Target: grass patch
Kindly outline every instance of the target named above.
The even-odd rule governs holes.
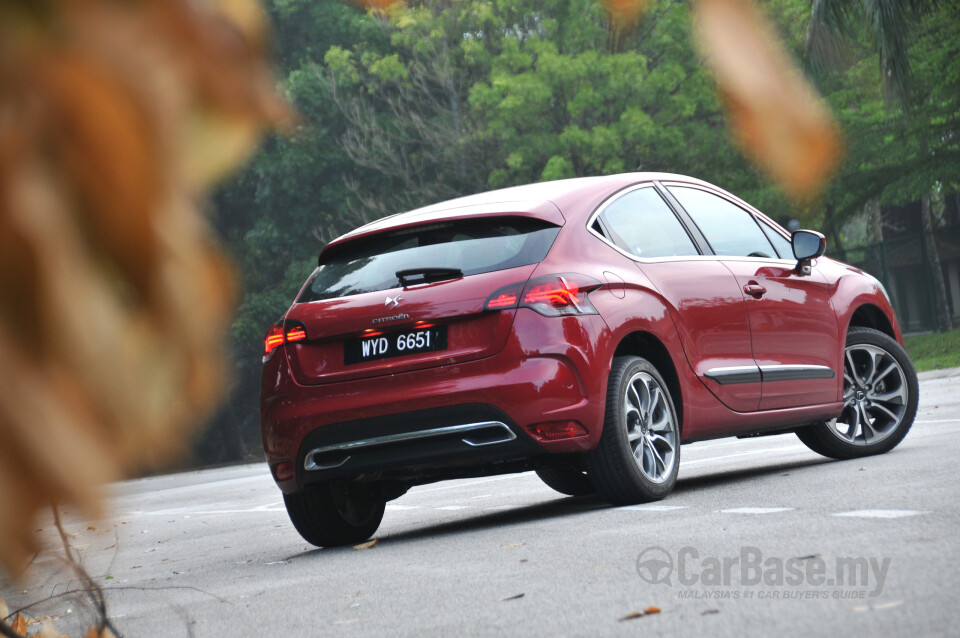
[[[949,332],[929,334],[906,337],[905,342],[906,348],[918,372],[949,368],[960,367],[960,328]]]

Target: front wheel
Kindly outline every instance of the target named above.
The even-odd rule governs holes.
[[[612,364],[608,384],[605,420],[599,446],[586,456],[587,472],[601,496],[616,505],[646,502],[661,499],[672,490],[677,478],[680,450],[679,422],[668,387],[658,370],[648,361],[638,356],[616,357]]]
[[[800,440],[815,452],[836,459],[848,459],[884,453],[892,449],[903,440],[913,423],[917,410],[919,390],[917,375],[907,354],[897,342],[886,334],[870,328],[854,327],[848,332],[844,357],[843,411],[838,418],[806,427],[796,431]]]
[[[357,544],[369,539],[378,528],[384,514],[385,500],[376,494],[359,491],[348,491],[328,485],[323,485],[311,490],[283,496],[285,505],[292,523],[303,538],[310,543],[322,547],[328,547]]]

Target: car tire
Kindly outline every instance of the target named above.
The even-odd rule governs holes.
[[[368,540],[378,528],[384,513],[385,501],[377,496],[359,493],[346,493],[326,485],[311,490],[284,495],[284,502],[289,516],[295,528],[305,540],[314,545],[322,547],[331,547],[356,544]]]
[[[596,494],[596,489],[587,474],[576,466],[570,465],[552,465],[536,468],[536,474],[545,484],[557,492],[570,496],[584,496]]]
[[[668,386],[656,368],[648,361],[638,356],[614,357],[609,375],[604,426],[598,447],[586,456],[587,472],[601,497],[617,505],[647,502],[660,499],[669,494],[675,484],[679,465],[680,440],[679,421]]]
[[[917,411],[919,388],[917,376],[911,361],[899,343],[884,333],[869,328],[853,327],[848,331],[844,355],[843,411],[839,418],[819,423],[797,430],[797,435],[806,446],[819,454],[836,459],[849,459],[885,453],[900,443],[911,428]]]

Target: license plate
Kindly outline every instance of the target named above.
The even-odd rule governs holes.
[[[400,356],[443,350],[447,348],[447,333],[446,326],[431,326],[433,327],[383,334],[345,341],[344,359],[346,364],[352,364]]]

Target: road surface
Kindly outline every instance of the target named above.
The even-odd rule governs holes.
[[[786,636],[835,635],[914,636],[957,635],[960,609],[955,592],[960,591],[960,485],[955,474],[960,448],[960,370],[922,375],[920,412],[913,430],[899,447],[887,455],[845,462],[830,461],[807,450],[793,435],[698,443],[682,447],[680,477],[673,495],[653,505],[612,508],[595,498],[568,498],[551,491],[532,473],[441,483],[415,488],[389,506],[372,548],[317,549],[304,542],[291,526],[264,463],[128,481],[113,486],[112,518],[101,522],[70,520],[67,525],[77,557],[105,591],[109,616],[124,636],[450,636],[454,635],[553,636],[635,635]],[[38,556],[31,581],[0,590],[12,609],[54,596],[29,610],[32,615],[50,617],[58,629],[78,635],[91,612],[71,593],[78,586],[52,549]],[[54,547],[56,532],[48,525],[41,534]]]

